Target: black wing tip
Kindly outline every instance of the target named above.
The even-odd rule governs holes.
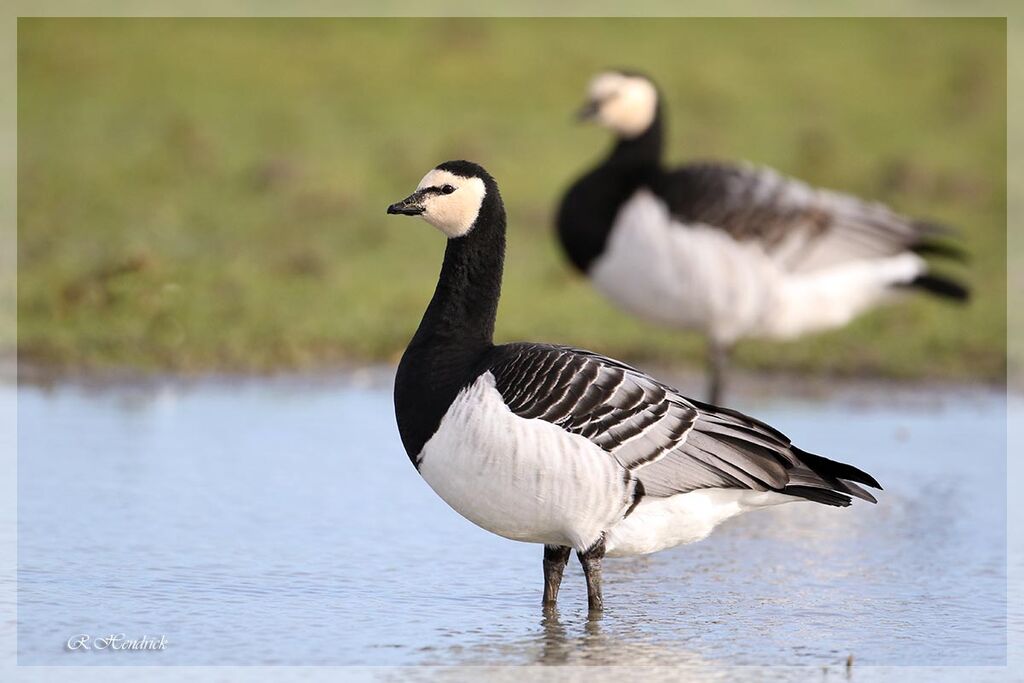
[[[852,500],[851,496],[829,489],[806,486],[788,486],[780,490],[780,493],[835,507],[848,507],[852,504]]]
[[[795,447],[791,447],[792,452],[802,462],[827,483],[849,495],[873,503],[877,503],[877,499],[867,491],[860,487],[858,483],[880,491],[884,489],[873,476],[852,465],[835,461],[807,452]],[[804,488],[802,487],[788,487],[792,488]]]
[[[847,480],[862,484],[881,490],[881,485],[871,475],[852,465],[832,460],[809,452],[792,445],[791,451],[806,465],[815,472],[819,474]]]
[[[910,246],[910,251],[922,256],[930,256],[942,258],[947,258],[962,263],[967,263],[970,259],[970,255],[964,248],[959,245],[931,239],[923,239]]]
[[[970,291],[968,287],[946,276],[930,273],[924,273],[907,283],[907,287],[917,288],[939,297],[962,303],[965,303],[970,300]]]
[[[857,498],[873,504],[877,504],[877,499],[869,492],[859,485],[851,481],[841,480],[839,482],[842,486],[844,491]]]
[[[868,486],[877,490],[883,490],[883,488],[877,480],[873,476],[854,466],[842,463],[842,473],[837,476],[842,479],[847,480]]]

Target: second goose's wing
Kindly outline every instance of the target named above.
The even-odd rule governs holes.
[[[801,181],[786,177],[769,168],[748,165],[705,162],[685,165],[665,174],[652,188],[669,206],[670,213],[682,223],[706,226],[723,230],[739,241],[756,241],[788,270],[803,271],[826,267],[856,259],[889,256],[908,250],[957,257],[964,256],[960,248],[935,240],[951,233],[949,229],[935,224],[912,219],[897,213],[880,203],[868,202],[847,194],[813,187]]]

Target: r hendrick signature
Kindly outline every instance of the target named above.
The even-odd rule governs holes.
[[[151,637],[146,634],[140,638],[129,638],[123,633],[93,637],[88,634],[76,634],[67,639],[66,646],[67,651],[89,650],[136,651],[142,650],[155,651],[161,651],[167,648],[168,642],[165,635]]]

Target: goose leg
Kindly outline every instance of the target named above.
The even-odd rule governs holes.
[[[709,340],[708,345],[709,385],[707,402],[713,405],[719,405],[723,397],[726,370],[730,353],[729,345],[713,340]]]
[[[591,613],[603,611],[603,601],[601,581],[601,560],[605,553],[605,545],[603,535],[600,540],[584,552],[576,552],[581,563],[586,580],[588,596],[588,608]]]
[[[544,584],[543,605],[547,607],[554,607],[556,603],[564,568],[570,556],[571,548],[562,546],[553,546],[545,545],[543,562],[545,586]]]

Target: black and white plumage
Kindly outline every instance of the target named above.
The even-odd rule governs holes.
[[[867,202],[847,194],[815,188],[760,166],[711,162],[693,163],[672,169],[663,167],[663,119],[659,94],[651,79],[634,73],[608,72],[594,78],[583,115],[615,131],[618,139],[610,155],[571,186],[562,200],[557,219],[558,236],[571,262],[591,279],[598,290],[625,311],[657,324],[704,332],[711,348],[711,403],[720,400],[721,374],[728,350],[741,337],[786,338],[843,325],[906,286],[918,288],[952,299],[967,299],[967,290],[959,283],[930,271],[924,255],[963,257],[962,250],[944,240],[951,232],[942,226],[902,216],[882,204]]]
[[[648,553],[704,538],[719,522],[746,510],[800,499],[846,507],[853,497],[875,501],[859,484],[878,488],[876,480],[856,468],[799,450],[779,431],[740,413],[691,400],[633,367],[588,351],[537,343],[492,344],[504,260],[505,213],[495,181],[480,167],[464,160],[444,163],[427,174],[411,197],[390,206],[387,212],[421,216],[449,237],[436,291],[399,365],[395,386],[396,416],[405,450],[425,480],[452,508],[484,529],[514,540],[544,544],[545,604],[554,604],[564,566],[572,548],[579,554],[587,580],[590,608],[601,608],[600,561],[603,556]]]

